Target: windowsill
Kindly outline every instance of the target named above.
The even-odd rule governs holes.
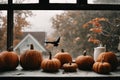
[[[31,70],[27,71],[23,70],[22,69],[19,65],[16,70],[12,71],[0,72],[0,78],[8,78],[6,77],[13,78],[22,78],[20,77],[24,78],[28,77],[32,77],[37,78],[35,77],[42,78],[46,78],[50,77],[51,78],[69,78],[67,77],[71,78],[75,77],[73,78],[98,78],[102,77],[107,78],[119,78],[120,76],[120,67],[118,67],[118,69],[116,71],[112,72],[109,73],[111,74],[99,74],[92,71],[88,71],[78,70],[75,72],[63,72],[63,71],[61,68],[58,72],[52,73],[43,72],[43,70],[42,69],[38,70]]]

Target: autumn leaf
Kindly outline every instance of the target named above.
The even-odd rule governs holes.
[[[91,37],[88,39],[88,43],[89,42],[96,44],[99,44],[100,42],[101,41],[95,38]]]
[[[92,28],[89,30],[95,33],[101,33],[102,32],[102,28]]]

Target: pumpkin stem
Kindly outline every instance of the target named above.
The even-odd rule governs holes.
[[[33,44],[30,44],[30,49],[33,50],[34,48]]]
[[[103,55],[101,62],[103,63],[104,61],[104,57]]]
[[[61,49],[61,52],[64,52],[64,49]]]
[[[87,51],[85,49],[83,52],[84,57],[85,56],[86,56]]]
[[[50,61],[52,58],[52,54],[53,53],[49,52],[49,57]]]
[[[10,46],[7,51],[13,51],[13,46]]]

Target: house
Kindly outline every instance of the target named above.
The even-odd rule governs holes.
[[[44,46],[45,36],[46,38],[46,33],[44,32],[39,31],[33,32],[34,31],[30,32],[29,31],[27,32],[23,32],[22,40],[26,35],[30,34],[42,45]]]
[[[46,52],[46,49],[44,47],[45,33],[42,32],[42,35],[38,34],[40,33],[34,32],[24,32],[23,34],[25,35],[21,36],[24,38],[14,47],[14,51],[18,53],[19,54],[23,53],[24,51],[30,49],[30,44],[33,44],[34,45],[34,49],[37,50],[41,51],[42,53]]]

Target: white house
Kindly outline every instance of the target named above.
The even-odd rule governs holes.
[[[41,51],[42,52],[46,52],[46,49],[43,47],[44,46],[39,43],[41,42],[37,42],[39,41],[35,39],[31,34],[27,34],[19,43],[15,46],[14,51],[18,53],[19,54],[23,53],[24,51],[30,49],[30,46],[28,45],[33,44],[35,50]]]

